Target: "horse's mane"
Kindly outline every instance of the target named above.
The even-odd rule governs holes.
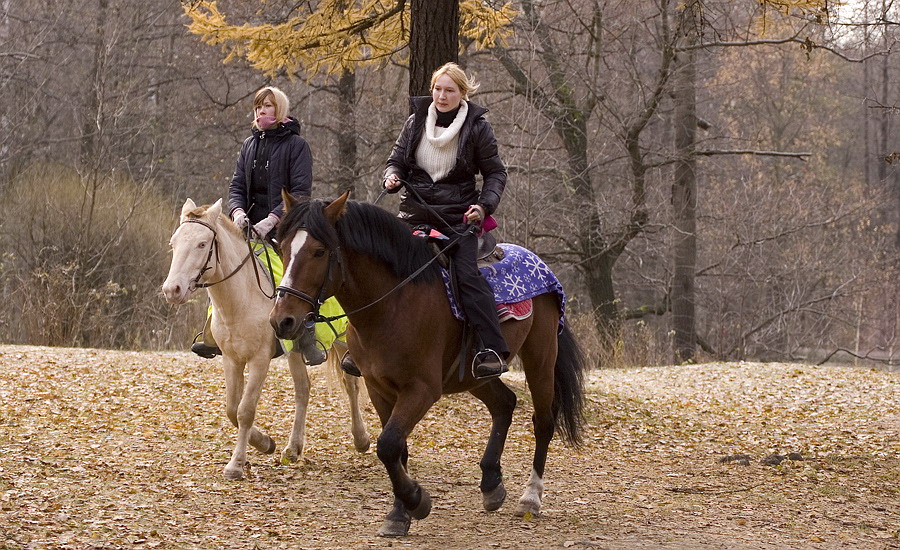
[[[324,215],[323,210],[330,202],[317,199],[303,200],[292,206],[279,225],[278,240],[290,232],[305,228],[313,238],[321,242],[332,251],[341,246],[358,253],[371,256],[382,262],[399,278],[407,278],[434,257],[433,252],[424,239],[412,235],[410,226],[383,209],[373,204],[347,200],[345,212],[333,227]],[[417,277],[416,281],[426,283],[440,279],[438,264],[434,263]]]

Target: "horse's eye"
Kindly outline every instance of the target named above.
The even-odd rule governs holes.
[[[314,257],[316,258],[320,258],[324,256],[325,254],[325,250],[321,249],[314,251]]]
[[[198,247],[202,249],[206,247],[207,245],[207,243],[205,242],[201,242]]]

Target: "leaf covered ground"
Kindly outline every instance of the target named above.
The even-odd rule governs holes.
[[[127,352],[0,345],[0,549],[227,548],[421,548],[446,550],[480,548],[900,548],[900,374],[873,370],[784,364],[735,363],[593,371],[588,386],[588,427],[583,448],[575,450],[554,441],[548,461],[543,517],[522,519],[511,514],[530,471],[532,443],[528,389],[516,371],[504,376],[521,398],[504,457],[504,475],[511,496],[500,512],[486,513],[480,505],[478,460],[490,426],[485,408],[468,394],[443,398],[419,425],[411,438],[410,472],[431,491],[434,506],[430,517],[413,523],[408,538],[389,540],[374,536],[391,502],[389,482],[375,454],[353,451],[345,398],[332,372],[322,366],[311,369],[313,384],[304,461],[292,466],[279,465],[278,456],[249,451],[251,466],[244,482],[226,482],[221,475],[237,432],[225,419],[221,362],[178,352]],[[273,361],[256,422],[282,446],[289,431],[293,407],[286,362]],[[371,407],[365,413],[373,439],[379,432]]]

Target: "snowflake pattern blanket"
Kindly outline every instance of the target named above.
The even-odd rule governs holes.
[[[502,242],[500,246],[506,255],[503,259],[487,267],[481,268],[481,272],[489,283],[494,293],[496,304],[511,304],[521,302],[542,294],[552,292],[557,294],[560,307],[560,328],[564,323],[564,315],[566,298],[561,284],[547,265],[533,252],[517,245]],[[462,310],[452,295],[448,271],[442,269],[442,275],[446,288],[452,312],[457,319],[463,320]]]

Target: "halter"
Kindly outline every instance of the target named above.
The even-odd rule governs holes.
[[[223,282],[236,274],[247,262],[252,255],[253,257],[253,251],[248,242],[249,252],[233,271],[219,281],[208,283],[201,283],[200,280],[207,271],[213,269],[210,264],[214,250],[216,255],[216,263],[220,263],[218,249],[217,231],[212,225],[199,219],[194,218],[190,218],[183,221],[182,224],[187,223],[197,223],[209,229],[213,234],[213,238],[205,264],[200,270],[198,274],[192,281],[194,284],[195,288],[207,288]]]

